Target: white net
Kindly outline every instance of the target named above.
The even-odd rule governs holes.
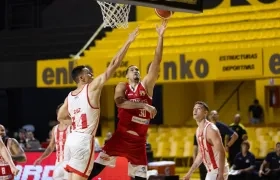
[[[98,1],[96,2],[100,5],[103,17],[103,25],[104,27],[119,28],[127,28],[128,26],[128,19],[131,5],[127,4],[122,4],[107,2],[102,1]]]

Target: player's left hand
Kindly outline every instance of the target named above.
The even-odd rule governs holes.
[[[222,173],[218,173],[218,175],[216,179],[217,180],[224,180],[223,174]]]
[[[15,167],[11,167],[11,171],[14,176],[18,176],[17,175],[19,172],[19,170],[14,166]]]
[[[129,42],[133,42],[135,40],[139,33],[139,27],[137,27],[133,32],[129,34],[128,42],[129,40]]]
[[[156,30],[159,36],[163,36],[164,33],[166,29],[167,25],[167,20],[162,20],[162,22],[160,26],[156,25]]]

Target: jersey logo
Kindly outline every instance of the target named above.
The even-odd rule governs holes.
[[[148,125],[149,124],[149,120],[137,117],[133,116],[132,118],[132,122],[138,123],[139,124]]]
[[[145,96],[146,93],[144,92],[146,91],[140,90],[139,94],[140,92],[140,96]]]

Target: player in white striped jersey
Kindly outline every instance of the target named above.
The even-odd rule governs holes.
[[[189,180],[194,170],[198,168],[203,162],[208,172],[206,176],[206,180],[227,180],[228,176],[229,167],[227,162],[225,153],[225,149],[223,145],[221,136],[218,129],[215,124],[212,123],[206,119],[209,111],[207,104],[201,101],[195,103],[193,111],[193,118],[197,121],[198,126],[196,134],[199,150],[198,154],[195,159],[192,166],[189,171],[184,178],[184,180]]]
[[[77,66],[72,71],[72,77],[77,85],[77,89],[69,93],[58,113],[58,118],[61,122],[63,121],[72,125],[72,131],[67,138],[65,146],[65,157],[64,159],[66,163],[65,169],[69,172],[68,180],[80,180],[87,179],[93,167],[94,159],[94,137],[98,126],[100,113],[100,97],[103,86],[115,72],[120,65],[130,45],[135,39],[138,34],[138,28],[136,28],[129,36],[127,41],[108,66],[105,72],[93,79],[93,73],[85,66]]]
[[[56,151],[56,159],[55,168],[53,174],[53,179],[56,180],[63,180],[65,176],[65,172],[67,175],[67,173],[64,169],[64,149],[66,138],[71,131],[71,126],[67,125],[68,124],[59,123],[59,124],[53,127],[52,132],[51,140],[48,146],[42,155],[36,160],[35,159],[34,165],[38,165],[41,164],[42,160],[46,159],[55,149]],[[62,105],[62,104],[57,107],[57,112]]]

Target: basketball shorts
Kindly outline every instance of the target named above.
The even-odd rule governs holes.
[[[53,179],[56,180],[62,180],[66,179],[64,177],[69,175],[66,174],[68,174],[64,169],[64,162],[59,162],[61,163],[57,163],[53,172]]]
[[[4,166],[0,166],[0,180],[4,179],[5,180],[12,180],[14,179],[14,175],[12,174],[11,169],[9,165],[2,165]]]
[[[216,180],[218,175],[218,169],[214,169],[216,170],[213,170],[207,173],[206,178],[205,180]],[[226,167],[225,165],[224,174],[224,180],[227,180],[228,178],[229,173],[229,169],[228,164]]]
[[[99,155],[95,161],[97,163],[111,167],[115,167],[116,159],[118,156],[127,158],[128,162],[128,175],[132,177],[136,176],[146,178],[147,176],[147,167],[146,144],[146,138],[133,135],[126,132],[122,132],[116,131],[113,135],[106,143],[103,148],[103,152],[100,152]]]
[[[65,167],[64,167],[67,172],[72,173],[78,174],[79,176],[87,178],[91,172],[93,167],[94,161],[94,138],[92,135],[81,133],[73,132],[68,135],[68,136],[66,140],[64,152],[64,161]]]

